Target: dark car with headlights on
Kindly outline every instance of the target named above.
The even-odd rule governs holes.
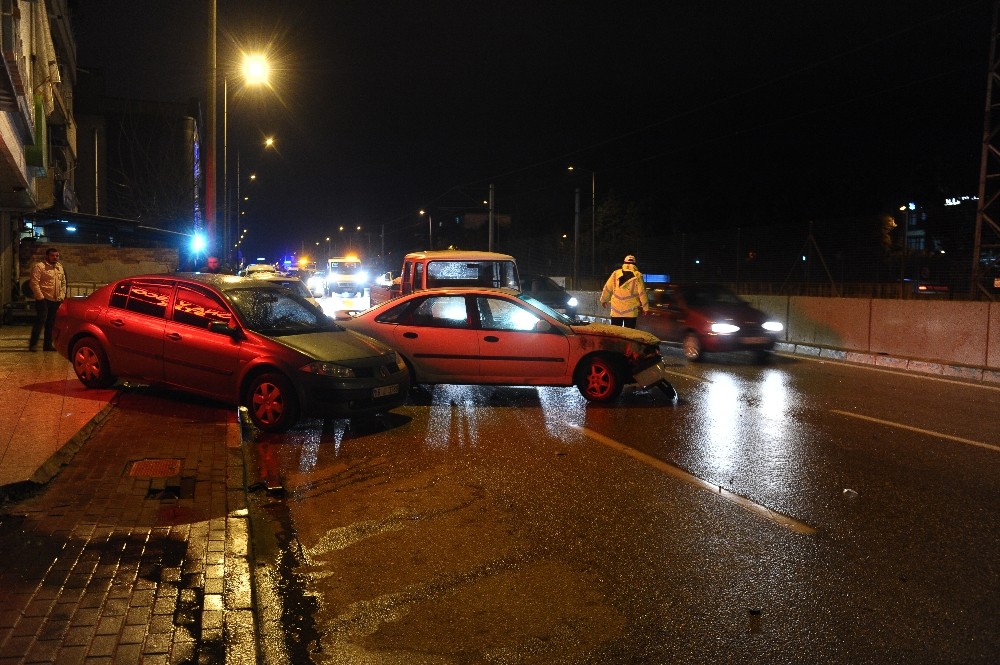
[[[564,288],[551,278],[545,275],[526,273],[519,274],[521,291],[527,294],[555,310],[563,313],[575,320],[579,300],[567,292]]]
[[[725,286],[718,284],[684,284],[666,283],[647,288],[650,309],[648,313],[638,317],[638,328],[652,333],[665,342],[681,345],[686,357],[693,361],[703,360],[705,352],[750,351],[761,361],[767,360],[783,329],[782,324],[749,304]]]
[[[339,311],[337,318],[344,326],[380,340],[396,349],[403,357],[413,375],[410,383],[539,386],[576,386],[585,399],[594,403],[615,401],[626,384],[636,384],[642,388],[658,385],[672,400],[678,396],[667,380],[657,338],[649,333],[601,323],[579,323],[527,295],[512,289],[485,287],[455,287],[418,290],[352,315]]]
[[[165,386],[246,407],[253,424],[264,431],[279,432],[289,428],[301,417],[354,417],[387,411],[404,404],[409,388],[409,375],[401,356],[380,342],[342,327],[302,297],[268,280],[209,274],[178,274],[134,276],[105,285],[84,298],[65,299],[58,310],[53,337],[58,351],[70,360],[80,381],[88,387],[111,387],[118,378]]]

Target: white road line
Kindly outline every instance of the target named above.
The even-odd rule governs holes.
[[[975,383],[972,379],[964,381],[920,372],[915,370],[901,370],[890,367],[853,362],[840,359],[788,354],[782,354],[783,356],[797,360],[811,361],[819,364],[828,363],[854,368],[886,373],[912,378],[916,378],[962,386],[995,391],[1000,391],[1000,385],[985,383]]]
[[[580,431],[586,436],[602,444],[625,454],[647,465],[696,487],[713,493],[730,502],[796,533],[811,535],[816,533],[816,529],[804,523],[755,503],[748,499],[705,481],[679,468],[584,427],[568,423],[572,427]]]
[[[864,420],[889,427],[893,427],[952,441],[990,450],[1000,453],[1000,446],[995,445],[975,440],[963,438],[925,429],[845,411],[833,409],[831,413],[837,414],[853,418]]]

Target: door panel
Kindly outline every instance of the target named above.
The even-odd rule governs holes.
[[[239,364],[240,342],[225,334],[208,330],[209,323],[214,321],[231,322],[232,316],[227,307],[209,292],[183,286],[179,286],[172,305],[172,320],[166,323],[164,339],[164,375],[167,382],[205,394],[213,395],[225,400],[233,400],[236,395],[236,380]]]
[[[461,296],[427,296],[395,325],[393,332],[394,345],[414,364],[420,382],[478,382],[480,368],[479,359],[478,331],[470,327],[465,298]]]
[[[562,332],[532,310],[512,299],[487,297],[478,297],[476,304],[481,329],[479,337],[480,370],[486,381],[501,383],[522,384],[547,383],[572,371],[568,366],[569,342]]]

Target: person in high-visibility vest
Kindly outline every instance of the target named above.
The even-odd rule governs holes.
[[[611,307],[611,324],[631,328],[636,328],[637,318],[640,312],[648,312],[649,307],[645,284],[642,275],[638,270],[635,264],[635,257],[631,254],[625,257],[622,267],[611,274],[605,284],[600,299],[601,307]]]

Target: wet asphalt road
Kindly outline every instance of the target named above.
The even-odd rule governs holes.
[[[734,354],[694,365],[671,353],[672,379],[682,398],[674,405],[658,391],[627,391],[615,407],[590,407],[575,389],[439,386],[416,391],[408,406],[370,422],[313,421],[283,436],[259,436],[248,444],[272,490],[251,493],[259,594],[269,662],[363,663],[993,663],[1000,648],[1000,501],[1000,438],[996,428],[1000,388],[783,356],[762,367]]]

